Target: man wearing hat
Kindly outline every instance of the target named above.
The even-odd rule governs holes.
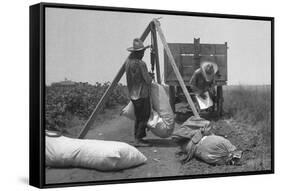
[[[215,83],[214,82],[215,75],[218,70],[218,68],[217,64],[214,63],[209,61],[205,61],[200,64],[200,68],[195,71],[192,76],[190,82],[191,87],[195,94],[198,95],[204,99],[206,98],[206,94],[204,93],[208,92],[210,96],[214,101],[215,99],[215,91],[214,87]]]
[[[146,135],[147,123],[149,119],[151,111],[150,98],[150,88],[152,81],[152,74],[149,73],[146,64],[142,59],[144,55],[144,51],[150,46],[145,47],[140,39],[137,38],[133,40],[133,46],[127,49],[131,53],[129,57],[126,62],[125,69],[126,67],[126,73],[127,85],[129,93],[130,98],[134,106],[135,116],[136,116],[134,132],[135,140],[135,146],[150,146],[143,139]]]

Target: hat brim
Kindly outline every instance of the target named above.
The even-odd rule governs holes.
[[[138,49],[135,49],[134,47],[130,47],[126,49],[130,52],[134,52],[144,50],[150,47],[149,45]]]
[[[203,62],[200,66],[201,69],[204,77],[205,77],[206,81],[208,81],[208,82],[214,79],[214,77],[218,70],[218,68],[217,64],[216,64],[212,62]],[[208,64],[212,64],[212,65],[214,69],[214,73],[212,74],[207,74],[205,70],[205,69]]]

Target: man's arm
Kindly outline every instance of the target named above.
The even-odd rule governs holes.
[[[146,65],[142,60],[140,64],[141,71],[143,78],[147,84],[151,84],[152,82],[152,77],[149,75],[148,70]]]
[[[194,72],[189,82],[192,88],[195,86],[196,86],[196,73]]]
[[[198,92],[200,92],[200,90],[197,86],[197,82],[198,76],[197,71],[195,71],[192,76],[189,83],[190,83],[191,87],[193,90],[193,91]]]
[[[210,83],[209,87],[207,91],[212,92],[214,95],[215,91],[215,88],[216,84],[214,78],[211,82],[211,85]]]

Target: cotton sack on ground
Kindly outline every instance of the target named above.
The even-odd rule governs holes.
[[[147,159],[143,154],[134,147],[126,143],[115,141],[91,140],[85,140],[69,138],[64,136],[56,137],[50,137],[46,136],[46,166],[53,167],[77,167],[90,168],[103,171],[108,171],[124,169],[139,165],[145,163]]]

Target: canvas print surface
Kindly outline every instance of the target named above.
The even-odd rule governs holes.
[[[110,181],[115,180],[129,180],[142,178],[171,177],[225,173],[264,171],[272,169],[271,136],[272,127],[271,112],[271,22],[263,20],[252,20],[178,15],[158,14],[46,7],[45,12],[45,146],[45,184]]]

